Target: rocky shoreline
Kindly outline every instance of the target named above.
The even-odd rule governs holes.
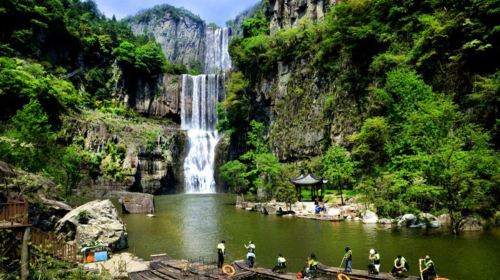
[[[237,209],[259,212],[266,215],[278,215],[284,217],[293,217],[317,220],[337,222],[344,221],[357,221],[366,224],[377,224],[382,225],[387,228],[399,227],[418,228],[435,228],[448,227],[450,224],[450,216],[447,214],[442,214],[437,217],[429,213],[424,213],[414,214],[408,213],[395,218],[380,217],[375,213],[362,204],[351,202],[341,206],[335,203],[328,203],[322,204],[326,209],[317,213],[315,210],[316,206],[314,202],[296,202],[292,204],[288,204],[283,202],[270,201],[266,202],[251,202],[245,201],[238,197],[235,205]],[[462,231],[479,231],[484,229],[486,222],[482,220],[472,217],[465,220]]]

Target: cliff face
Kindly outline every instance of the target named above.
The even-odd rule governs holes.
[[[333,5],[340,0],[270,0],[271,23],[270,24],[271,33],[275,33],[280,29],[287,28],[295,26],[301,18],[306,17],[314,21],[318,20],[323,18],[329,6]]]
[[[337,82],[324,83],[320,82],[319,75],[304,62],[303,64],[279,64],[278,71],[273,79],[262,81],[257,89],[259,97],[257,102],[260,107],[258,111],[265,112],[269,128],[269,137],[273,151],[281,161],[287,162],[305,159],[323,154],[325,145],[332,141],[338,144],[346,144],[349,136],[359,129],[364,113],[357,101],[347,92],[335,90]],[[335,98],[335,114],[330,113],[326,108],[327,98],[333,92],[337,92]]]
[[[78,118],[68,117],[64,122],[64,130],[66,137],[71,138],[74,142],[78,143],[95,158],[102,158],[95,171],[88,170],[80,184],[82,186],[90,186],[95,189],[129,190],[156,194],[173,193],[180,191],[178,187],[183,185],[182,166],[185,137],[184,132],[180,130],[178,125],[170,122],[144,118],[138,119],[132,119],[95,112],[87,112]],[[106,170],[113,171],[113,167],[124,175],[120,176]],[[117,150],[122,152],[112,153]],[[114,147],[109,149],[110,144]]]
[[[148,116],[159,117],[169,117],[179,123],[180,105],[180,99],[182,87],[182,78],[178,75],[173,75],[165,74],[152,80],[137,79],[133,81],[133,84],[129,90],[129,94],[124,97],[127,104],[137,112]]]
[[[160,6],[140,13],[136,16],[125,19],[129,24],[132,30],[135,35],[145,35],[156,40],[161,46],[163,51],[168,59],[175,63],[190,66],[203,63],[205,51],[204,49],[205,23],[200,19],[187,11],[169,6]]]

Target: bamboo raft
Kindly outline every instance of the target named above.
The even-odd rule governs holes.
[[[297,274],[289,272],[287,273],[277,273],[269,269],[258,267],[250,268],[242,261],[236,261],[231,264],[237,272],[231,276],[222,273],[214,264],[205,264],[172,259],[166,256],[159,258],[155,258],[151,261],[149,270],[128,273],[130,280],[175,280],[179,279],[222,280],[264,279],[277,280],[293,280],[297,279]],[[345,274],[352,280],[397,280],[417,280],[417,277],[411,276],[404,278],[395,277],[388,273],[380,273],[376,275],[368,274],[368,271],[353,269],[352,273]],[[322,280],[331,279],[337,279],[337,275],[343,270],[337,267],[330,267],[320,264],[318,265],[318,274],[314,279]]]

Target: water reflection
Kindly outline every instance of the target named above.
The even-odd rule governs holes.
[[[500,230],[496,229],[490,232],[468,233],[455,237],[443,232],[407,229],[388,229],[375,225],[365,225],[355,222],[340,222],[336,223],[292,218],[282,218],[271,215],[265,216],[258,213],[235,209],[233,195],[174,195],[156,197],[157,217],[150,220],[142,215],[127,215],[123,217],[129,232],[130,250],[139,256],[148,259],[151,254],[166,253],[175,258],[187,258],[196,259],[201,256],[210,259],[216,258],[215,246],[222,239],[226,239],[227,259],[242,259],[245,255],[244,244],[251,240],[256,244],[256,262],[258,266],[272,267],[278,253],[282,253],[288,258],[290,271],[297,271],[302,268],[307,255],[314,251],[320,261],[328,265],[338,266],[342,258],[345,246],[350,246],[353,251],[353,268],[367,269],[369,248],[375,248],[380,252],[382,261],[381,271],[389,271],[394,258],[399,254],[403,254],[410,263],[412,274],[418,274],[418,258],[430,254],[442,275],[454,279],[476,279],[477,267],[482,272],[482,279],[498,279],[500,254],[499,246]]]
[[[219,220],[221,217],[215,196],[208,196],[190,195],[183,199],[179,200],[179,209],[181,212],[180,226],[182,230],[182,243],[181,255],[193,258],[203,257],[208,258],[212,257],[211,251],[214,251],[215,245],[211,244],[216,242],[216,240],[220,239],[219,232],[220,224]]]

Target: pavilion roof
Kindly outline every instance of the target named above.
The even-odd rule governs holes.
[[[322,180],[321,178],[318,178],[309,173],[305,175],[304,174],[300,174],[298,177],[291,179],[291,182],[298,185],[313,185],[323,181]]]

